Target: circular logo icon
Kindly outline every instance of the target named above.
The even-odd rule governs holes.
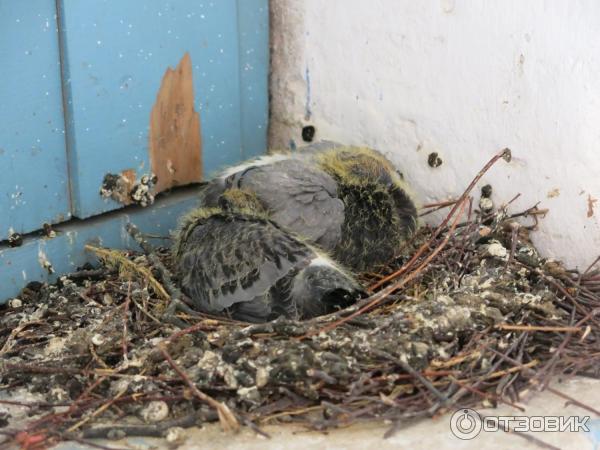
[[[450,423],[450,428],[452,433],[458,438],[464,440],[469,440],[474,438],[482,431],[482,423],[481,416],[475,410],[469,409],[459,409],[451,416]]]

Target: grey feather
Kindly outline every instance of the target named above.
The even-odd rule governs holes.
[[[318,279],[306,276],[316,270],[310,264],[319,256],[318,252],[282,229],[271,220],[245,213],[215,210],[199,216],[186,226],[186,231],[179,233],[175,247],[175,258],[182,287],[198,310],[216,314],[227,314],[237,319],[255,322],[271,320],[281,315],[296,319],[301,319],[333,311],[337,307],[352,303],[360,290],[358,283],[346,272],[334,265],[317,266],[322,277]]]
[[[271,165],[258,167],[247,170],[244,176],[238,182],[238,188],[254,192],[269,212],[274,221],[311,242],[317,244],[323,248],[334,248],[339,242],[341,234],[341,227],[344,221],[344,205],[337,195],[337,185],[333,178],[325,172],[309,162],[296,159],[290,159],[276,162]]]
[[[303,148],[292,154],[266,157],[228,169],[227,176],[222,176],[208,183],[201,195],[201,206],[220,206],[217,201],[223,193],[231,189],[239,189],[252,193],[261,204],[274,222],[330,253],[337,261],[354,269],[363,270],[387,262],[397,254],[403,243],[418,227],[416,206],[396,169],[383,155],[371,149],[348,147],[331,141],[322,141]]]

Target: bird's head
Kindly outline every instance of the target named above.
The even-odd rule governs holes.
[[[178,228],[175,232],[173,238],[174,243],[173,248],[173,252],[176,256],[180,255],[184,244],[197,226],[213,216],[229,216],[232,214],[240,214],[263,218],[267,218],[267,212],[254,193],[248,191],[237,189],[231,189],[222,193],[218,198],[216,207],[202,207],[191,210],[181,218]]]
[[[339,147],[324,152],[318,156],[319,165],[339,182],[344,184],[363,185],[369,184],[390,185],[399,177],[397,172],[393,166],[383,155],[376,151],[368,148],[356,147]]]
[[[241,189],[230,189],[222,193],[218,200],[219,207],[225,212],[239,213],[257,216],[266,216],[268,213],[254,192]]]
[[[184,245],[191,233],[198,224],[212,216],[221,212],[221,210],[217,208],[207,207],[202,207],[200,208],[196,208],[190,211],[181,217],[177,228],[173,234],[173,243],[172,252],[176,257],[180,256]]]
[[[388,205],[393,212],[393,216],[401,221],[403,229],[409,232],[413,231],[418,227],[417,212],[414,199],[411,190],[400,173],[386,157],[377,151],[368,148],[354,147],[339,147],[321,153],[317,158],[319,165],[338,181],[338,187],[348,198],[344,203],[359,198],[363,204],[369,204],[374,215],[388,211]],[[377,207],[382,210],[378,212]],[[363,210],[363,206],[359,210]]]

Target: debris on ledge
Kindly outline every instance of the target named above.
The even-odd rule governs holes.
[[[19,295],[0,310],[0,385],[13,391],[28,394],[0,400],[0,429],[9,441],[28,439],[49,444],[68,439],[117,438],[128,436],[181,436],[183,428],[219,419],[223,427],[233,431],[241,424],[259,431],[262,424],[293,421],[321,431],[362,421],[387,421],[393,434],[407,420],[434,416],[463,407],[516,403],[524,394],[547,386],[557,376],[599,374],[600,330],[595,314],[600,309],[600,270],[569,271],[557,261],[541,258],[528,236],[534,227],[518,221],[535,221],[546,212],[535,207],[512,214],[507,203],[492,211],[477,210],[465,216],[470,193],[483,171],[459,200],[443,204],[452,210],[438,228],[423,227],[388,266],[367,271],[360,277],[372,296],[349,308],[304,322],[284,320],[252,325],[221,317],[178,315],[189,327],[182,330],[159,321],[168,303],[162,275],[172,264],[166,248],[147,254],[102,249],[100,267],[85,267],[51,285],[30,282]]]

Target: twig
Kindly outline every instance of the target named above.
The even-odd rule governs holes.
[[[546,326],[524,325],[519,325],[501,324],[495,327],[502,330],[517,331],[532,331],[555,332],[571,332],[576,333],[584,331],[581,327],[557,326]]]
[[[118,264],[118,265],[139,275],[143,279],[147,279],[155,291],[164,299],[168,301],[170,297],[163,286],[156,279],[148,268],[139,266],[122,255],[121,253],[114,250],[109,250],[97,247],[88,244],[85,245],[85,249],[94,253],[99,257],[106,261]]]
[[[369,289],[373,291],[387,282],[396,278],[408,270],[437,237],[447,225],[454,214],[461,208],[460,217],[464,208],[464,202],[468,195],[478,182],[492,165],[501,158],[510,161],[511,156],[511,152],[507,147],[490,159],[482,169],[478,173],[463,193],[457,200],[453,207],[444,220],[438,226],[434,231],[429,241],[418,249],[411,259],[397,271],[372,285]]]
[[[448,242],[465,207],[466,203],[463,199],[461,204],[460,212],[456,217],[451,227],[445,238],[439,246],[426,258],[422,264],[404,278],[387,287],[368,298],[366,304],[355,312],[332,323],[320,329],[305,334],[297,339],[303,339],[323,332],[327,332],[348,321],[381,303],[386,297],[401,288],[421,274],[421,272],[445,246]]]
[[[532,369],[526,368],[523,371],[524,374],[529,376],[534,375],[529,381],[532,385],[541,386],[542,389],[547,390],[556,395],[562,398],[567,400],[572,403],[597,415],[600,416],[600,411],[597,410],[553,388],[544,383],[540,383],[536,378],[537,375]],[[487,349],[498,355],[503,359],[512,364],[518,364],[518,362],[513,359],[491,348]]]
[[[187,385],[195,396],[200,400],[206,403],[212,407],[217,411],[221,425],[225,431],[238,431],[240,427],[237,419],[228,406],[223,403],[219,402],[213,398],[199,390],[181,368],[177,365],[168,352],[164,343],[159,343],[157,346],[163,356],[175,371]]]
[[[135,436],[162,437],[169,428],[176,427],[188,428],[197,425],[201,418],[199,412],[194,412],[183,417],[166,421],[147,425],[109,426],[105,426],[93,428],[89,428],[83,431],[83,437],[90,439],[107,438],[112,435],[127,437]],[[210,421],[210,418],[204,418],[204,421]],[[216,413],[213,419],[217,419]]]
[[[373,349],[374,353],[383,357],[393,362],[398,365],[404,370],[422,383],[438,400],[443,406],[448,402],[448,398],[437,389],[433,385],[433,384],[417,371],[411,367],[408,363],[404,361],[400,358],[395,357],[386,352],[381,350]]]
[[[152,264],[154,268],[158,270],[160,277],[165,289],[169,294],[173,300],[180,300],[184,297],[183,294],[173,281],[173,276],[171,272],[156,255],[154,250],[150,243],[145,239],[139,229],[131,222],[126,225],[126,229],[130,235],[142,249]]]
[[[496,394],[492,392],[485,392],[472,386],[469,386],[466,382],[466,380],[460,380],[450,377],[450,379],[452,382],[457,384],[460,388],[476,394],[484,399],[492,398],[492,399],[505,404],[514,408],[522,412],[525,412],[525,408],[522,407],[503,398],[503,397]]]
[[[126,299],[124,304],[123,313],[123,328],[122,343],[122,347],[123,361],[126,362],[128,361],[128,337],[127,326],[129,311],[129,307],[131,300],[131,281],[128,281],[128,289]]]
[[[122,396],[126,393],[126,389],[123,389],[113,398],[106,402],[102,405],[95,411],[91,414],[83,419],[72,426],[66,431],[73,432],[84,424],[86,423],[106,410]]]
[[[31,325],[37,325],[45,323],[41,321],[38,320],[34,321],[30,321],[19,325],[12,330],[9,336],[0,350],[0,356],[10,351],[14,345],[14,341],[19,334],[27,327]]]
[[[423,217],[425,216],[433,213],[444,208],[454,205],[458,200],[450,200],[448,201],[444,201],[428,204],[422,206],[421,210],[423,210],[427,209],[427,211],[425,211],[419,214],[419,217]]]
[[[600,417],[600,411],[587,405],[560,391],[549,386],[546,386],[545,389],[554,394],[581,408],[593,413]]]

